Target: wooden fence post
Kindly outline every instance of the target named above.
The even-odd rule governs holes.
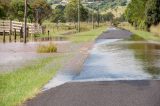
[[[16,29],[14,29],[14,37],[16,43]]]
[[[50,37],[49,33],[50,35],[50,31],[48,30],[48,40],[50,40],[50,39],[49,36]]]
[[[9,42],[12,42],[11,34],[13,33],[10,33],[9,36]]]
[[[21,27],[20,32],[20,42],[22,42],[23,34],[23,27]]]
[[[29,27],[27,27],[27,38],[29,35]]]
[[[3,32],[3,42],[4,44],[6,40],[5,39],[5,29]]]
[[[20,32],[20,38],[23,38],[23,27],[21,27]]]

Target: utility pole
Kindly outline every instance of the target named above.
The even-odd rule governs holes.
[[[100,19],[99,8],[99,3],[98,6],[98,17],[96,18],[98,18],[97,22],[98,20],[98,26],[99,28]]]
[[[93,0],[92,9],[92,27],[94,30],[94,7],[93,9],[94,0]]]
[[[28,42],[27,41],[26,36],[27,38],[27,0],[25,0],[25,6],[24,19],[24,43]]]
[[[78,0],[78,32],[80,32],[80,0]]]

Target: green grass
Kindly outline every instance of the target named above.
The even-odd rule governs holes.
[[[126,25],[122,25],[124,26],[119,26],[125,29],[129,30],[135,34],[146,40],[160,41],[160,37],[157,35],[151,32],[149,32],[142,30],[137,30],[132,26]]]
[[[145,40],[149,40],[160,41],[160,37],[159,37],[154,34],[150,32],[138,30],[132,30],[130,31],[141,37],[145,39]]]
[[[56,56],[52,57],[49,57],[41,59],[35,60],[34,63],[24,67],[16,70],[16,71],[10,73],[0,74],[0,106],[14,106],[19,105],[25,101],[26,99],[31,98],[37,94],[38,93],[39,93],[41,87],[45,84],[55,75],[57,71],[60,67],[61,66],[60,62],[63,58],[65,56]]]
[[[68,32],[72,32],[76,30],[74,24],[60,23],[58,24],[58,28],[56,24],[57,23],[53,23],[49,21],[45,21],[43,24],[43,26],[45,26],[46,27],[45,32],[45,34],[41,34],[37,36],[40,37],[47,37],[48,35],[48,30],[50,32],[50,36],[52,37],[59,36],[64,33]]]
[[[47,37],[48,36],[47,32],[49,29],[50,33],[50,36],[53,37],[57,36],[61,36],[66,33],[70,32],[74,32],[72,33],[76,32],[76,25],[78,24],[74,23],[59,23],[58,27],[59,26],[57,30],[57,27],[56,23],[48,22],[50,21],[46,21],[42,24],[45,26],[46,26],[46,33],[44,34],[37,35],[37,37]],[[92,28],[92,23],[82,22],[81,21],[80,28],[82,32],[86,31],[90,31]],[[100,23],[100,27],[104,26],[107,24],[105,23]],[[96,23],[95,26],[96,27],[97,27]]]
[[[94,41],[101,33],[107,29],[106,27],[103,27],[96,29],[84,32],[74,34],[70,36],[69,37],[68,39],[73,42],[78,43],[85,42]]]

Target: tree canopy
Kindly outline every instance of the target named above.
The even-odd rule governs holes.
[[[51,21],[56,22],[56,23],[60,21],[61,22],[65,22],[66,21],[65,18],[64,14],[65,6],[61,5],[60,5],[56,6],[57,7],[53,10],[53,14],[51,18]]]
[[[160,1],[158,0],[131,0],[131,1],[128,6],[125,12],[125,16],[129,23],[130,23],[136,27],[138,28],[149,29],[151,25],[157,25],[160,21]]]
[[[126,10],[125,14],[127,19],[130,23],[136,27],[140,26],[138,27],[144,27],[145,21],[144,22],[145,16],[145,12],[144,14],[145,8],[145,7],[147,0],[132,0],[129,4]]]
[[[146,5],[145,15],[146,17],[146,23],[148,29],[151,25],[155,25],[159,24],[160,20],[160,1],[158,0],[148,0],[147,4]]]
[[[7,17],[7,12],[8,14],[9,8],[10,0],[0,0],[0,18],[4,18]]]
[[[23,21],[24,17],[24,0],[0,0],[0,18],[4,18],[5,20],[5,18],[15,20]],[[28,11],[27,16],[30,21],[36,21],[38,17],[38,21],[40,24],[44,21],[43,20],[47,19],[51,12],[51,8],[49,4],[48,4],[46,0],[28,0],[28,4],[27,5],[28,9],[27,9]]]
[[[65,12],[65,16],[68,21],[77,22],[78,16],[78,0],[70,0],[68,4],[66,5]],[[88,19],[88,10],[85,8],[84,7],[80,2],[80,11],[81,21],[84,21]]]

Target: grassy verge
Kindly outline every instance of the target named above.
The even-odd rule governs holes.
[[[49,57],[41,59],[36,60],[35,59],[34,64],[31,65],[31,64],[22,68],[16,70],[16,71],[9,73],[4,74],[0,74],[0,106],[12,106],[19,105],[25,101],[27,99],[32,97],[37,94],[40,90],[41,87],[45,84],[55,75],[57,71],[60,67],[60,62],[63,58],[65,56],[56,56],[52,57]]]
[[[124,26],[126,25],[122,26],[121,27],[128,30],[129,30],[135,34],[141,37],[146,40],[160,41],[160,37],[157,35],[153,33],[141,30],[137,30],[133,27],[128,25]]]
[[[51,37],[60,36],[66,33],[73,32],[73,33],[76,32],[76,25],[78,24],[74,23],[60,23],[59,22],[58,27],[57,27],[56,23],[53,23],[46,21],[42,24],[45,26],[46,26],[46,31],[49,31],[50,31],[50,35]],[[80,28],[82,32],[89,31],[92,29],[92,23],[82,22],[81,23],[81,27]],[[47,32],[45,33],[47,34],[42,35],[38,35],[38,37],[47,37],[47,35],[48,37]],[[100,27],[104,26],[107,24],[103,23],[100,23]],[[97,27],[96,24],[95,27]]]
[[[138,35],[146,40],[149,40],[160,41],[160,37],[159,37],[154,34],[150,32],[137,30],[130,30],[137,35]]]
[[[102,32],[106,30],[106,27],[103,27],[96,29],[84,32],[74,34],[68,37],[70,38],[67,38],[71,41],[76,43],[87,42],[95,40]]]

